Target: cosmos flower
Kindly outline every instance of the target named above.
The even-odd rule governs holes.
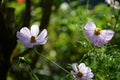
[[[76,62],[75,64],[74,62],[72,65],[73,70],[71,72],[73,76],[76,80],[92,80],[93,76],[94,76],[90,68],[89,67],[85,67],[87,66],[83,63],[82,63],[77,66]]]
[[[114,31],[110,30],[101,30],[100,28],[96,28],[96,25],[93,23],[95,22],[89,21],[88,22],[84,27],[85,30],[84,31],[89,40],[95,45],[97,46],[101,46],[105,44],[110,40],[111,40],[114,34]]]
[[[23,27],[20,31],[17,31],[17,38],[18,38],[18,41],[27,47],[29,48],[33,48],[33,46],[35,46],[35,45],[42,45],[45,44],[47,42],[47,37],[46,36],[47,36],[47,30],[45,29],[39,34],[39,27],[37,25],[32,25],[31,29],[30,30],[27,27]],[[38,35],[39,34],[39,35]]]
[[[119,2],[115,0],[106,0],[104,1],[112,7],[116,9],[120,9]]]

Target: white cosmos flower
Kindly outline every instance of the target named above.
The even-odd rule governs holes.
[[[105,44],[110,40],[111,40],[114,34],[114,31],[110,30],[101,30],[100,28],[96,28],[96,25],[93,23],[95,22],[89,21],[88,22],[84,27],[85,30],[84,31],[89,40],[95,45],[97,46],[101,46]]]
[[[115,0],[106,0],[104,1],[112,7],[116,9],[120,9],[119,2]]]
[[[72,65],[73,70],[71,72],[73,76],[76,80],[92,80],[92,79],[94,75],[89,67],[85,67],[87,66],[83,63],[82,63],[77,66],[77,65],[78,64],[74,63]]]
[[[29,48],[33,48],[33,46],[38,45],[42,45],[46,43],[47,41],[47,36],[46,38],[47,34],[47,30],[45,28],[39,35],[39,27],[36,25],[32,25],[30,31],[27,27],[23,27],[20,31],[17,31],[17,35],[18,41],[24,45]]]

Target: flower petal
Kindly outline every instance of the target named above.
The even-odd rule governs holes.
[[[84,73],[84,76],[87,72],[86,65],[83,63],[81,63],[78,67],[79,71],[83,73]]]
[[[118,1],[114,1],[114,2],[111,6],[115,8],[116,9],[120,9],[119,2]]]
[[[42,45],[46,43],[47,42],[47,38],[43,38],[45,39],[36,40],[38,41],[34,44],[37,45]]]
[[[105,44],[110,40],[111,40],[114,34],[115,33],[111,30],[102,30],[101,34],[99,35],[95,35],[88,37],[91,42],[97,46],[101,46]]]
[[[110,30],[102,30],[101,35],[102,36],[103,36],[106,41],[107,41],[111,40],[114,34],[114,31]]]
[[[89,37],[94,35],[94,31],[96,28],[95,24],[91,21],[89,21],[84,27],[85,30],[84,31],[88,38]]]
[[[25,45],[25,46],[29,48],[33,48],[34,45],[33,44],[28,42],[27,44],[27,42],[23,44]]]
[[[93,21],[88,21],[88,22],[84,27],[85,30],[95,30],[96,28],[96,26]]]
[[[29,41],[25,41],[20,39],[18,41],[24,45],[25,46],[29,48],[33,48],[32,42],[31,44]]]
[[[93,78],[94,76],[95,75],[91,72],[89,72],[87,76],[89,76],[89,78]]]
[[[32,25],[31,28],[31,32],[32,36],[38,37],[37,36],[39,32],[39,28],[38,25]]]
[[[93,35],[95,36],[91,36],[89,39],[91,42],[97,46],[101,46],[107,43],[107,42],[104,38],[103,36],[99,35]]]
[[[79,70],[86,67],[84,63],[82,63],[78,65],[78,68]]]
[[[47,35],[47,30],[45,29],[41,31],[43,32],[40,33],[40,35],[38,35],[37,40],[42,41]]]
[[[94,35],[94,31],[84,30],[86,31],[84,31],[86,35],[88,38]]]
[[[25,46],[29,48],[32,48],[34,46],[30,43],[30,39],[31,35],[30,30],[26,27],[22,28],[19,33],[19,31],[18,31],[16,36],[17,36],[19,42],[21,43]]]
[[[78,64],[74,63],[72,65],[73,70],[77,73],[78,72],[77,65]]]
[[[114,1],[112,0],[105,0],[105,2],[108,4],[110,4]]]
[[[24,34],[25,37],[29,37],[30,39],[31,35],[30,30],[26,27],[22,28],[22,30],[21,28],[20,33]]]
[[[18,31],[16,36],[17,36],[18,39],[25,41],[25,40],[29,40],[29,37],[24,35],[25,34],[21,33]]]
[[[75,79],[77,76],[76,72],[75,71],[71,71],[72,74]]]

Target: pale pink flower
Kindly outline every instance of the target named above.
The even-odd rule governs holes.
[[[32,25],[31,29],[30,30],[26,27],[24,27],[19,31],[17,31],[17,35],[18,41],[24,45],[29,48],[33,48],[33,46],[38,45],[42,45],[46,43],[47,41],[47,36],[46,38],[47,34],[47,30],[45,28],[39,35],[39,27],[36,25]]]
[[[118,1],[114,0],[106,0],[104,1],[112,7],[116,9],[120,9],[120,6]]]
[[[77,65],[78,64],[74,63],[72,65],[73,70],[71,72],[73,76],[76,80],[92,80],[92,79],[94,75],[89,67],[85,67],[87,66],[83,63],[82,63],[77,66]]]
[[[88,22],[84,27],[84,31],[89,40],[95,45],[97,46],[101,46],[105,44],[112,39],[113,35],[114,35],[114,31],[110,30],[101,30],[100,28],[96,28],[96,25],[93,23],[95,22],[89,21]]]

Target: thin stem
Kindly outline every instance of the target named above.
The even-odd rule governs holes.
[[[120,11],[119,9],[118,14],[119,15],[115,16],[116,20],[114,28],[115,27],[116,27],[117,24],[119,19],[118,20]]]
[[[32,78],[34,80],[39,80],[39,79],[32,70],[30,71],[32,72],[28,73]]]
[[[85,53],[80,61],[80,64],[83,60],[87,55],[88,54],[86,54]]]
[[[32,67],[28,66],[29,67],[29,71],[25,71],[31,76],[32,80],[39,80],[39,79],[35,74],[31,68]],[[26,60],[23,58],[25,57],[21,58],[22,61],[24,61],[24,65],[27,66],[27,62],[28,64],[27,60]],[[19,61],[17,62],[21,62],[19,58]]]
[[[89,0],[87,0],[86,7],[87,10],[89,7]]]
[[[49,61],[54,64],[61,69],[67,73],[71,73],[70,72],[66,70],[62,67],[53,61],[47,58],[43,55],[39,53],[36,49],[34,49],[36,53],[44,58],[48,61]]]
[[[93,48],[90,50],[85,54],[83,56],[79,62],[81,63],[86,56],[88,56],[88,54],[92,52],[93,50],[94,52],[94,48]]]

